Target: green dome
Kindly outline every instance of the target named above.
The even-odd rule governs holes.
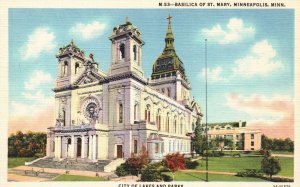
[[[156,79],[162,77],[174,76],[178,72],[182,75],[183,79],[187,80],[183,63],[180,59],[176,53],[174,46],[174,36],[172,31],[171,22],[171,18],[170,16],[166,19],[169,19],[168,28],[165,39],[165,45],[164,49],[162,53],[153,64],[153,69],[151,77],[152,79]]]

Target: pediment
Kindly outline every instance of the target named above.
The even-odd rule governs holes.
[[[74,84],[77,85],[81,85],[93,83],[96,83],[104,79],[104,77],[100,75],[96,72],[92,71],[87,72],[86,70],[75,82]]]

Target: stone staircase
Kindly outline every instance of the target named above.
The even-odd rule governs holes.
[[[85,159],[64,159],[60,161],[58,161],[52,158],[48,157],[37,161],[30,165],[30,166],[44,168],[64,169],[69,170],[76,170],[87,171],[102,172],[104,171],[104,167],[110,163],[112,161],[108,160],[99,160],[95,162]]]

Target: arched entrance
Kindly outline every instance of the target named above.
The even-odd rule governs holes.
[[[77,157],[81,157],[82,141],[82,139],[81,138],[77,138]]]
[[[123,158],[123,150],[122,145],[117,145],[117,158]]]
[[[68,138],[67,143],[67,157],[70,158],[71,158],[71,138]]]

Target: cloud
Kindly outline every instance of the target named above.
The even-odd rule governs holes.
[[[236,68],[235,66],[233,69],[233,74],[236,76],[244,77],[245,78],[249,78],[257,76],[265,76],[269,75],[275,71],[282,69],[284,66],[282,61],[276,59],[276,51],[270,43],[266,40],[262,40],[254,45],[251,49],[250,54],[242,58],[235,61]]]
[[[243,20],[238,18],[231,18],[228,23],[225,29],[219,24],[216,25],[209,29],[210,28],[205,28],[201,30],[203,35],[210,40],[215,41],[222,45],[226,44],[237,43],[243,41],[243,40],[252,36],[255,34],[255,29],[252,27],[246,27]]]
[[[52,79],[51,75],[47,72],[39,70],[35,70],[29,78],[29,79],[25,81],[24,86],[24,90],[21,94],[21,100],[12,100],[10,103],[9,129],[9,133],[12,133],[18,130],[27,131],[29,130],[34,131],[45,131],[47,127],[53,126],[54,104],[54,97],[50,90],[52,86]],[[44,92],[45,89],[50,91]]]
[[[263,40],[256,43],[251,47],[250,46],[249,54],[241,58],[234,61],[234,65],[231,69],[227,70],[230,74],[228,76],[222,75],[224,71],[223,67],[219,66],[212,69],[208,68],[208,78],[211,83],[222,82],[222,83],[227,82],[240,78],[249,79],[255,77],[266,77],[272,74],[277,71],[284,69],[284,64],[281,60],[277,59],[277,52],[267,40]],[[199,74],[199,78],[206,76],[205,75],[205,67]]]
[[[25,81],[24,86],[25,90],[34,90],[39,87],[39,86],[43,84],[52,83],[53,80],[50,74],[50,73],[39,70],[35,70],[34,72],[28,81]]]
[[[85,40],[88,40],[93,39],[103,34],[104,29],[105,31],[106,25],[105,23],[102,23],[95,21],[94,22],[86,24],[80,23],[78,23],[70,29],[70,33],[78,36]]]
[[[217,82],[221,82],[223,83],[228,81],[228,78],[227,78],[222,75],[223,71],[223,68],[219,66],[216,67],[212,69],[208,68],[207,69],[208,82],[212,82],[213,83]],[[205,77],[205,68],[203,68],[201,72],[198,75],[199,78],[204,77]]]
[[[48,28],[40,27],[34,30],[32,34],[29,35],[27,41],[21,48],[22,59],[24,60],[35,59],[39,57],[43,52],[47,52],[52,51],[55,47],[55,37],[54,33],[49,30]]]
[[[289,137],[293,139],[294,137],[294,108],[293,101],[290,96],[282,95],[276,95],[269,97],[263,95],[255,94],[248,96],[243,96],[239,94],[233,93],[229,93],[231,94],[226,94],[227,106],[235,110],[249,114],[253,120],[248,121],[248,127],[261,129],[264,134],[271,137],[280,138],[284,138]]]

